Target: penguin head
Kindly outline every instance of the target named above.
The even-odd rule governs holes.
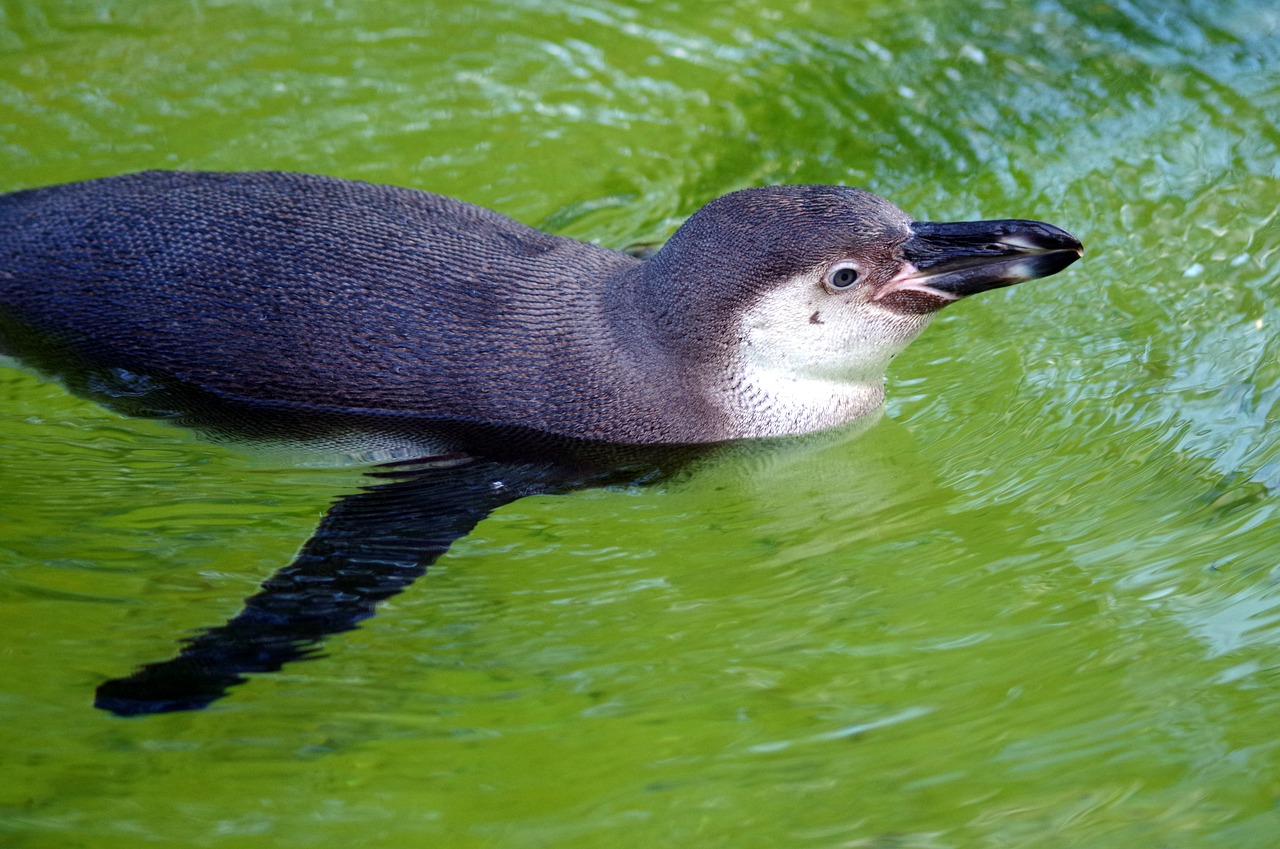
[[[970,295],[1056,273],[1080,258],[1081,243],[1062,229],[1041,222],[1012,220],[948,223],[917,222],[890,202],[862,189],[835,186],[771,186],[744,190],[721,197],[696,212],[646,265],[650,303],[662,305],[656,320],[673,346],[692,358],[731,364],[737,381],[752,384],[815,381],[837,384],[880,384],[888,363],[923,330],[937,310]]]

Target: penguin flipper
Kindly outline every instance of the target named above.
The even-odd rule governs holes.
[[[374,613],[376,604],[404,590],[459,538],[467,534],[494,509],[527,495],[563,492],[585,485],[585,478],[558,464],[501,462],[458,455],[381,467],[373,476],[387,480],[336,500],[293,562],[270,577],[232,620],[188,639],[176,657],[144,666],[131,675],[106,681],[96,689],[95,707],[123,716],[200,709],[226,694],[228,688],[245,681],[244,673],[277,671],[287,662],[316,654],[325,635],[351,630]]]

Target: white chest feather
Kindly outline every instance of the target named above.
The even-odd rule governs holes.
[[[735,437],[768,436],[804,433],[838,425],[877,411],[884,398],[883,379],[888,364],[928,324],[925,316],[904,317],[859,297],[829,294],[810,279],[796,278],[794,285],[781,287],[763,297],[742,315],[736,356],[728,368],[722,402]]]

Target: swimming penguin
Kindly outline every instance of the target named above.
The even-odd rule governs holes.
[[[0,195],[0,346],[81,391],[134,414],[169,416],[188,424],[263,437],[297,434],[340,441],[371,439],[409,447],[410,458],[374,471],[381,483],[338,501],[292,564],[270,578],[236,618],[189,641],[177,657],[101,685],[97,705],[124,714],[203,707],[249,672],[271,670],[308,652],[324,635],[354,627],[495,508],[520,497],[660,474],[663,457],[726,441],[807,433],[855,420],[880,408],[885,368],[941,308],[972,294],[1057,273],[1081,256],[1081,244],[1062,229],[1032,220],[920,223],[872,192],[837,186],[770,186],[735,192],[703,206],[649,260],[541,232],[487,209],[425,192],[301,174],[150,172]]]

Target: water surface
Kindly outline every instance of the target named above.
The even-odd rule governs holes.
[[[1064,274],[952,307],[891,369],[887,417],[871,429],[759,452],[731,452],[663,486],[527,499],[500,510],[363,628],[328,639],[326,656],[257,678],[205,712],[122,720],[92,710],[92,688],[140,663],[169,656],[178,637],[222,621],[304,542],[330,500],[359,486],[359,467],[307,463],[108,413],[11,362],[0,365],[0,842],[17,847],[199,846],[716,847],[1271,847],[1280,828],[1280,541],[1276,529],[1280,401],[1280,13],[1268,2],[800,2],[545,2],[324,4],[300,2],[16,2],[0,10],[0,190],[151,168],[292,169],[422,187],[492,206],[535,226],[613,246],[661,239],[710,197],[760,182],[839,182],[876,190],[919,218],[1038,217],[1066,226],[1087,243],[1087,257]]]

